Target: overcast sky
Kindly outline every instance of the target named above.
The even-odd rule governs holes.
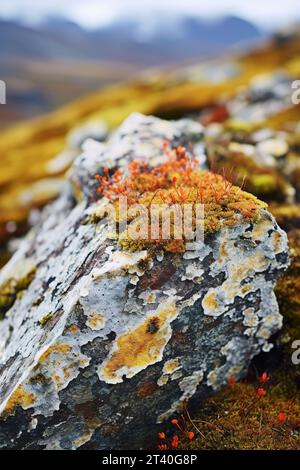
[[[124,16],[134,13],[145,13],[146,18],[150,10],[156,14],[185,13],[209,17],[227,14],[234,14],[250,20],[261,26],[272,27],[277,27],[300,18],[299,0],[286,0],[282,1],[270,0],[187,0],[180,1],[175,0],[0,0],[0,16],[8,18],[16,17],[30,21],[36,21],[47,15],[58,15],[66,16],[87,27],[94,27],[111,22],[117,17]]]

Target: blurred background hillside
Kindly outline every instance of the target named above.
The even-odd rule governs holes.
[[[37,23],[28,25],[16,20],[0,20],[0,51],[1,79],[8,83],[8,105],[4,113],[0,114],[0,126],[6,126],[15,121],[34,116],[54,108],[96,88],[136,77],[144,70],[154,67],[161,67],[165,68],[222,53],[235,47],[247,47],[267,33],[249,21],[235,16],[226,16],[210,20],[184,15],[161,15],[146,19],[139,15],[117,19],[109,24],[101,27],[89,29],[67,18],[56,16],[45,17]]]
[[[156,67],[165,69],[235,50],[245,50],[262,39],[270,36],[274,30],[289,22],[297,20],[298,11],[295,1],[285,2],[284,11],[274,2],[251,2],[250,6],[240,1],[213,1],[206,5],[201,2],[189,0],[180,5],[170,1],[147,0],[142,2],[135,0],[88,0],[82,3],[76,0],[66,1],[4,0],[0,6],[0,78],[7,83],[7,106],[0,109],[0,127],[6,127],[15,122],[42,114],[100,87],[139,77],[142,71]]]
[[[229,122],[233,118],[262,127],[268,115],[272,121],[272,126],[288,125],[289,120],[299,120],[299,107],[291,104],[291,81],[300,77],[299,7],[295,0],[285,0],[284,5],[271,1],[212,0],[204,3],[197,0],[188,0],[178,4],[170,0],[88,0],[84,2],[77,0],[3,0],[0,4],[0,79],[6,83],[6,105],[0,105],[0,265],[8,259],[7,241],[25,233],[28,228],[28,215],[55,197],[60,191],[66,171],[79,151],[82,141],[89,136],[101,140],[131,113],[136,111],[168,118],[191,116],[207,125],[216,121]],[[237,102],[226,108],[226,102],[236,96]],[[254,87],[255,91],[246,95],[246,87]]]

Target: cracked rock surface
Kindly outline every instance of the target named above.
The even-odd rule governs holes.
[[[94,175],[106,166],[123,168],[134,159],[146,159],[155,165],[164,138],[177,145],[193,141],[201,163],[205,163],[201,125],[189,120],[170,122],[133,114],[106,143],[89,143],[75,162],[70,175],[71,182],[57,201],[45,209],[37,226],[31,231],[0,275],[0,287],[8,299],[1,301],[3,318],[0,324],[0,448],[39,449],[134,449],[151,447],[162,422],[176,415],[183,403],[189,400],[195,403],[227,384],[229,376],[242,377],[254,355],[271,348],[270,338],[281,326],[282,320],[273,291],[275,280],[288,266],[287,237],[267,210],[261,208],[259,219],[254,223],[242,221],[232,228],[226,227],[205,237],[205,243],[196,251],[187,251],[183,254],[151,253],[146,250],[128,253],[119,249],[116,241],[111,241],[109,223],[91,217],[97,213],[99,204],[95,201]]]

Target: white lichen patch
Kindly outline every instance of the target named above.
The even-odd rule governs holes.
[[[259,285],[257,281],[259,274],[267,270],[274,261],[276,252],[274,249],[274,242],[279,249],[286,245],[286,235],[279,229],[274,230],[274,225],[273,220],[263,209],[259,220],[250,232],[248,224],[242,224],[232,229],[221,229],[219,236],[219,248],[217,252],[214,256],[216,260],[211,266],[211,272],[213,276],[220,274],[225,274],[225,280],[221,285],[209,289],[203,298],[202,303],[204,314],[213,317],[218,317],[229,311],[236,297],[243,298],[250,293],[255,292],[258,288],[262,291],[268,289],[268,285],[264,280],[264,284]],[[245,326],[252,326],[251,321],[246,313]],[[223,240],[227,240],[225,245]]]
[[[203,275],[204,271],[204,270],[200,268],[194,263],[190,264],[186,267],[185,273],[182,277],[182,281],[188,280],[192,280],[193,282],[197,283],[201,282],[201,276]]]
[[[6,265],[0,272],[0,287],[6,282],[11,279],[17,281],[21,280],[25,278],[32,272],[36,269],[36,263],[34,259],[28,258],[19,257],[17,258],[12,258],[12,260],[6,264]]]
[[[234,337],[222,347],[220,353],[227,359],[223,365],[216,365],[207,375],[207,385],[212,387],[213,390],[218,390],[227,383],[230,377],[239,377],[245,366],[245,359],[248,353],[246,347],[248,339],[246,338]]]
[[[95,268],[93,272],[93,277],[97,280],[107,274],[114,275],[120,274],[122,272],[128,272],[133,275],[136,272],[139,276],[139,272],[138,263],[141,261],[146,260],[148,253],[146,250],[138,252],[131,253],[123,252],[119,252],[119,251],[112,253],[110,257],[106,263],[100,268]]]
[[[156,301],[156,297],[157,295],[155,291],[150,291],[150,290],[148,291],[144,291],[140,294],[138,298],[143,300],[144,305],[150,304],[154,304]]]

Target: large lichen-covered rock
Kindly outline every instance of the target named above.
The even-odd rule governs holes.
[[[116,240],[111,240],[111,228],[106,219],[94,217],[98,210],[98,203],[93,201],[94,187],[88,185],[94,169],[101,173],[104,163],[96,154],[91,166],[86,152],[75,164],[71,178],[77,189],[78,203],[69,184],[59,199],[45,210],[37,227],[27,237],[1,273],[0,289],[12,285],[22,284],[21,279],[29,279],[22,290],[13,291],[13,301],[5,304],[0,329],[0,399],[1,403],[0,448],[71,449],[82,448],[103,449],[150,448],[162,422],[175,415],[186,401],[196,402],[225,385],[230,376],[240,377],[246,370],[252,357],[262,350],[267,351],[271,348],[270,338],[281,326],[281,318],[273,291],[275,280],[288,264],[286,236],[266,209],[261,208],[255,220],[240,219],[232,228],[225,225],[213,233],[207,234],[199,249],[178,254],[145,249],[132,252],[121,251]],[[154,165],[164,139],[179,145],[188,143],[192,136],[201,157],[202,127],[191,121],[168,122],[134,115],[106,144],[100,144],[105,165],[126,167],[126,160],[145,158]]]

